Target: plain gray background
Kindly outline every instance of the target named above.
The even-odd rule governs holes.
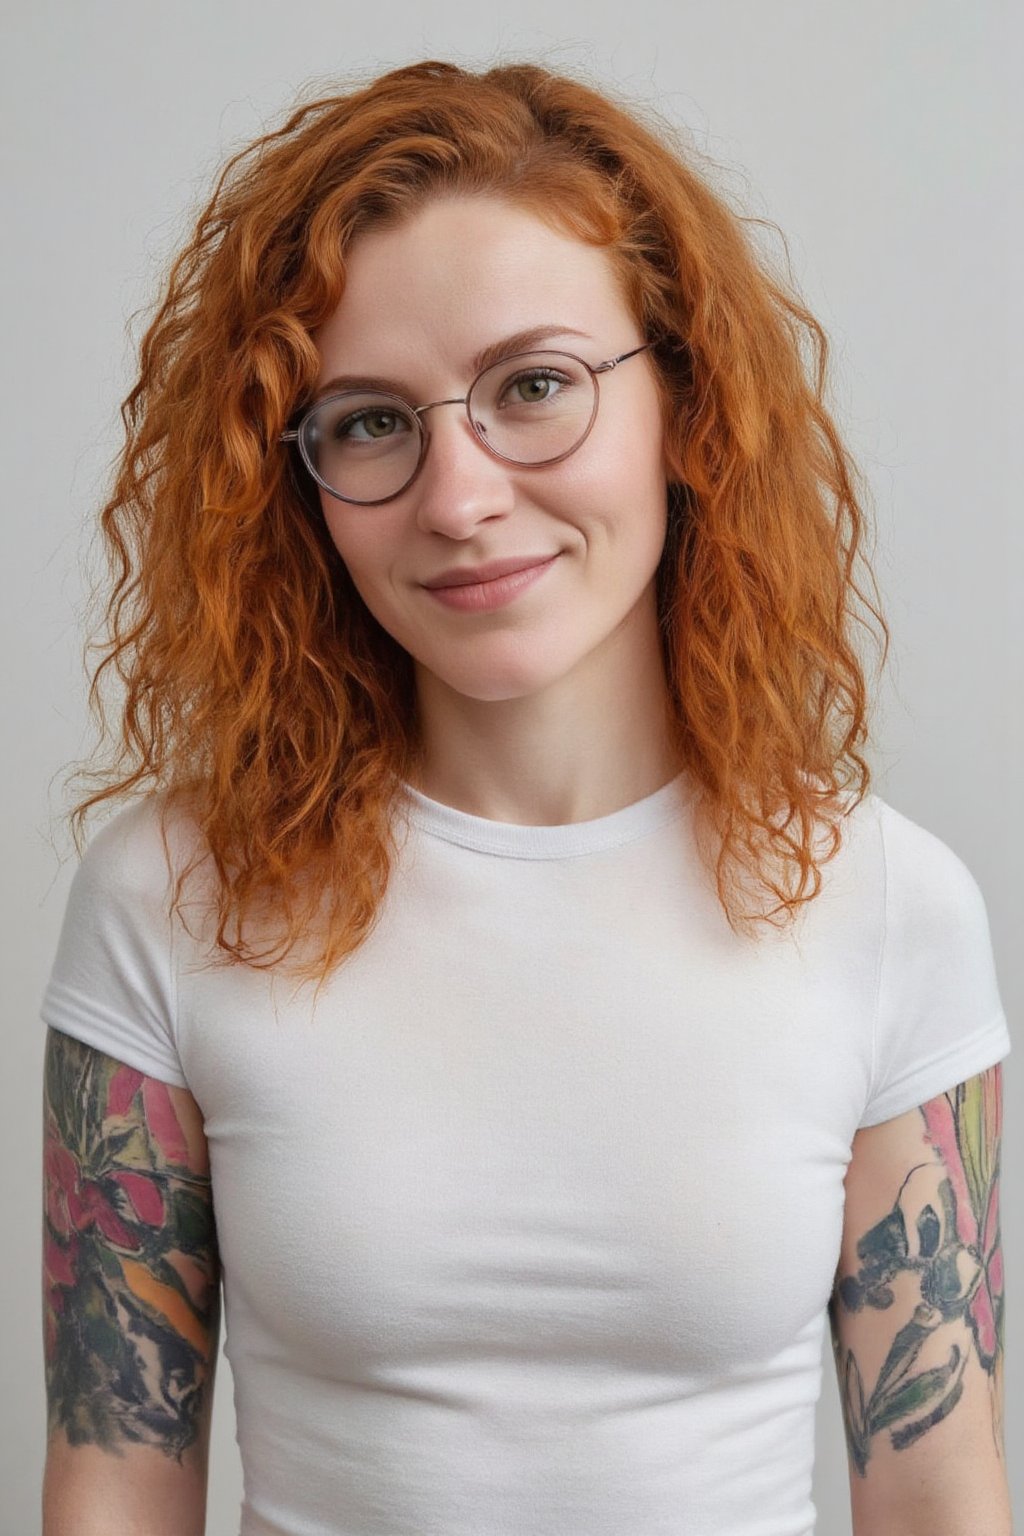
[[[986,895],[1003,997],[1016,1047],[1005,1068],[1003,1224],[1008,1276],[1007,1442],[1024,1445],[1024,1360],[1017,1321],[1024,1250],[1020,1171],[1024,1129],[1018,1025],[1022,995],[1021,794],[1024,527],[1010,447],[1021,421],[1021,122],[1011,105],[1010,62],[1021,58],[1020,10],[991,0],[743,0],[499,5],[436,0],[424,14],[411,0],[369,6],[310,0],[43,2],[15,10],[7,0],[1,56],[3,191],[4,677],[3,805],[6,1071],[2,1080],[5,1255],[0,1273],[5,1389],[0,1400],[0,1533],[37,1531],[45,1426],[40,1299],[41,1000],[75,859],[61,820],[64,769],[91,746],[81,655],[90,541],[107,467],[119,441],[117,408],[132,379],[127,317],[154,297],[164,267],[224,155],[277,122],[302,86],[434,56],[477,67],[513,57],[585,69],[593,80],[659,109],[723,166],[721,184],[752,214],[776,221],[787,237],[795,278],[833,341],[833,408],[874,492],[874,563],[894,644],[875,710],[874,789],[943,839],[966,861]],[[820,1536],[848,1536],[850,1524],[845,1457],[832,1361],[826,1356],[815,1474]],[[227,1359],[218,1364],[208,1526],[211,1536],[236,1533],[241,1484]],[[1024,1511],[1024,1458],[1017,1457],[1014,1507]]]

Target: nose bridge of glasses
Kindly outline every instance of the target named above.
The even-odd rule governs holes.
[[[413,408],[414,414],[419,418],[426,412],[432,410],[438,406],[452,404],[466,405],[468,400],[468,394],[466,397],[446,399],[436,401],[417,407]]]

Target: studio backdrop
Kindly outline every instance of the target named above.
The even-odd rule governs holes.
[[[172,7],[118,0],[41,0],[6,12],[2,50],[4,569],[3,910],[5,977],[3,1353],[7,1386],[0,1409],[0,1536],[37,1530],[46,1425],[40,1297],[42,995],[76,858],[63,816],[66,772],[94,743],[82,657],[90,583],[102,570],[95,520],[121,436],[117,409],[132,380],[133,352],[168,263],[229,152],[279,123],[296,101],[418,59],[445,59],[472,67],[521,58],[576,73],[683,128],[760,244],[793,280],[831,339],[832,409],[872,489],[872,557],[893,638],[890,659],[877,684],[870,760],[879,794],[951,845],[985,892],[1005,1008],[1015,1037],[1023,1001],[1020,764],[1024,756],[1024,532],[1016,462],[1023,402],[1021,384],[1021,122],[1010,62],[1021,58],[1020,10],[997,0],[845,0],[825,7],[815,0],[636,0],[627,6],[524,1],[495,9],[454,0],[355,7],[318,0],[184,0]],[[1008,1296],[1007,1445],[1024,1444],[1024,1363],[1016,1318],[1024,1260],[1024,1088],[1015,1055],[1005,1068],[1004,1225]],[[832,1362],[824,1360],[815,1484],[820,1536],[849,1536],[850,1522],[845,1450]],[[236,1532],[241,1488],[228,1359],[218,1360],[207,1529],[215,1536]],[[1024,1515],[1024,1463],[1010,1459],[1016,1510]]]

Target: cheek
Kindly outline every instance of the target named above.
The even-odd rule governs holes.
[[[372,509],[362,509],[364,516],[360,518],[360,509],[347,507],[322,492],[321,508],[326,528],[334,546],[356,584],[373,580],[375,565],[379,566],[383,552],[382,529],[379,522],[375,525],[372,519]]]
[[[320,504],[321,514],[331,540],[340,555],[347,565],[352,552],[352,541],[350,537],[351,521],[346,515],[347,510],[335,499],[320,490]]]
[[[389,530],[386,518],[372,519],[372,509],[347,508],[334,498],[325,497],[322,509],[328,533],[344,565],[353,588],[367,610],[380,625],[402,643],[406,644],[405,598],[394,586],[391,544],[399,539],[399,533]]]
[[[636,396],[617,409],[609,391],[602,399],[598,417],[589,439],[582,446],[581,453],[592,477],[597,476],[620,497],[630,492],[645,503],[666,488],[667,479],[661,404],[653,385],[645,382]]]
[[[560,489],[563,506],[579,509],[573,519],[588,544],[614,545],[618,558],[632,571],[658,563],[666,538],[668,512],[668,485],[660,441],[633,436],[616,429],[595,444],[591,456],[579,455],[579,462],[565,461],[566,476]]]

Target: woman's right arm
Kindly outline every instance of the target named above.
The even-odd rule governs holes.
[[[45,1045],[44,1106],[43,1312],[48,1425],[43,1494],[43,1536],[204,1536],[210,1420],[220,1323],[220,1269],[207,1145],[201,1111],[189,1090],[159,1081],[50,1027]]]

